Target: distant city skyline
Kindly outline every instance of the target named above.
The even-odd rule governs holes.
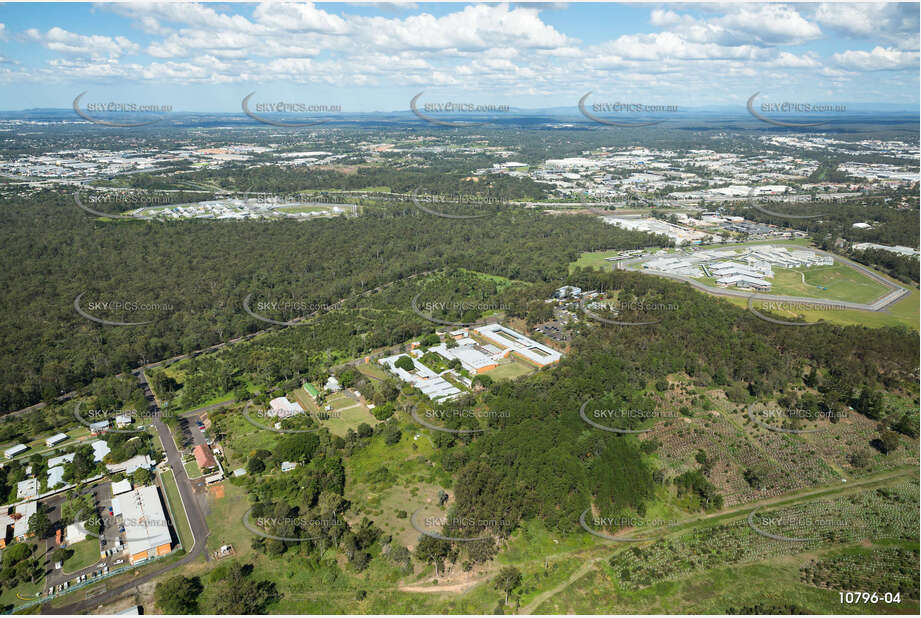
[[[69,107],[82,91],[81,105],[108,103],[167,106],[176,112],[241,112],[241,99],[254,91],[253,103],[340,107],[342,113],[407,111],[410,99],[424,90],[420,104],[496,105],[524,109],[571,107],[590,90],[593,102],[699,107],[742,106],[755,91],[768,102],[919,104],[919,4],[535,4],[420,3],[403,5],[322,3],[292,4],[50,4],[6,3],[0,21],[0,111]]]

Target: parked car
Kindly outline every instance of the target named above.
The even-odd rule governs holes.
[[[118,565],[124,563],[124,560],[122,559],[116,559],[113,564]]]

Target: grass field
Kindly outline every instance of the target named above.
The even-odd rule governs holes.
[[[196,479],[201,476],[202,476],[202,472],[196,461],[193,459],[184,463],[185,470],[190,479]]]
[[[70,574],[92,565],[100,560],[100,550],[99,539],[93,536],[67,547],[74,552],[72,556],[64,561],[62,568],[65,574]]]
[[[223,485],[223,497],[217,498],[213,493],[209,497],[209,511],[206,519],[211,533],[208,538],[207,545],[209,552],[218,550],[221,546],[229,544],[233,546],[237,557],[246,556],[252,552],[251,540],[255,537],[242,525],[242,517],[251,506],[246,498],[246,490],[229,482],[225,481]]]
[[[512,362],[501,364],[496,368],[483,374],[497,380],[511,380],[534,372],[535,368],[522,361],[512,358]]]
[[[381,366],[374,362],[369,363],[363,363],[356,366],[355,369],[361,373],[372,378],[376,378],[380,380],[386,379],[388,375]]]
[[[366,423],[372,426],[378,422],[365,405],[358,402],[345,395],[338,393],[327,398],[326,403],[332,406],[333,410],[329,419],[320,421],[321,425],[327,427],[330,432],[338,436],[344,436],[350,428],[354,430],[362,423]]]
[[[190,525],[187,519],[176,481],[171,470],[161,472],[160,477],[162,485],[168,505],[173,523],[183,547],[187,552],[192,549],[194,540]]]
[[[771,293],[782,295],[802,296],[832,300],[838,300],[861,303],[869,303],[885,295],[888,290],[885,286],[871,279],[865,275],[845,265],[836,264],[831,266],[823,266],[810,268],[788,269],[778,268],[774,270]]]
[[[921,295],[918,290],[913,290],[910,294],[884,311],[878,312],[851,310],[809,310],[798,307],[795,312],[789,311],[773,310],[768,313],[788,318],[800,317],[810,322],[824,320],[830,323],[845,325],[859,325],[876,328],[888,326],[903,326],[917,331],[919,327],[919,318],[921,318]],[[721,299],[746,309],[749,303],[746,298],[721,297]]]

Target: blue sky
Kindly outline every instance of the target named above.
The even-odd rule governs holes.
[[[177,111],[239,111],[242,97],[256,90],[254,100],[341,106],[344,112],[406,110],[410,98],[424,89],[426,101],[508,105],[518,107],[572,106],[589,89],[594,100],[689,106],[742,104],[757,90],[776,101],[919,103],[919,4],[788,4],[759,2],[747,4],[487,4],[455,3],[387,5],[366,3],[262,4],[207,3],[61,4],[15,3],[0,5],[0,109],[67,108],[79,92],[88,91],[83,101],[170,105]]]

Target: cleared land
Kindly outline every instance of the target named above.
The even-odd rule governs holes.
[[[332,434],[344,437],[349,429],[356,430],[361,423],[366,423],[372,426],[378,422],[365,405],[343,394],[339,393],[327,398],[326,403],[333,408],[329,419],[319,421],[321,425],[327,427]]]

